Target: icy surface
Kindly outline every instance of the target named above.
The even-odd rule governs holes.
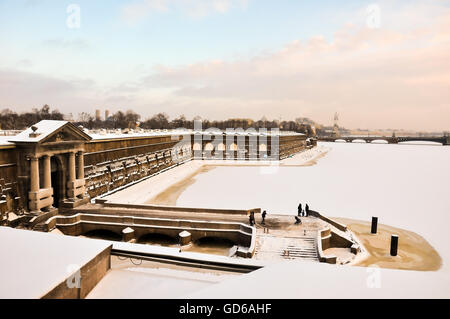
[[[343,217],[369,221],[372,216],[378,216],[381,223],[413,231],[421,235],[435,247],[444,261],[444,268],[449,274],[450,250],[450,198],[449,194],[450,168],[450,146],[414,145],[398,145],[346,143],[318,143],[331,150],[313,166],[295,167],[278,167],[269,173],[260,167],[218,167],[208,172],[198,175],[194,184],[190,185],[178,198],[177,205],[185,207],[208,207],[225,208],[260,207],[269,213],[286,214],[295,214],[299,202],[308,203],[311,209],[317,210],[328,216]]]
[[[368,221],[374,216],[378,216],[381,223],[413,231],[423,236],[439,253],[444,261],[441,270],[424,272],[328,265],[324,264],[292,262],[268,266],[255,272],[203,288],[199,286],[200,291],[186,292],[188,297],[207,298],[303,298],[308,297],[335,298],[407,298],[450,297],[450,234],[448,230],[450,223],[450,196],[448,196],[450,176],[450,147],[427,145],[397,145],[353,143],[319,143],[319,146],[329,148],[329,152],[323,157],[315,160],[317,164],[310,166],[291,166],[297,164],[305,164],[305,153],[283,161],[289,166],[270,167],[244,166],[239,167],[221,166],[195,176],[195,182],[184,191],[177,200],[177,206],[227,208],[260,207],[269,213],[296,214],[298,203],[308,203],[310,207],[328,216],[344,217]],[[181,165],[177,171],[165,173],[175,180],[178,174],[184,176],[193,171],[193,167]]]
[[[188,294],[186,298],[202,299],[215,298],[235,298],[239,299],[258,298],[383,298],[450,298],[450,281],[448,277],[444,277],[438,272],[428,272],[406,271],[388,269],[357,267],[346,267],[313,262],[287,261],[274,265],[268,266],[248,274],[242,275],[205,288],[199,291]]]

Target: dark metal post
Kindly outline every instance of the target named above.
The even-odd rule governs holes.
[[[377,228],[378,218],[376,217],[372,217],[371,232],[372,234],[376,234],[377,232]]]
[[[397,256],[398,246],[398,235],[391,235],[391,240],[390,255],[393,256]]]

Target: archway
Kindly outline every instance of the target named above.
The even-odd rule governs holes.
[[[214,148],[213,144],[209,142],[209,143],[206,144],[204,149],[206,150],[204,151],[210,151],[214,150]]]
[[[193,246],[187,249],[194,252],[206,253],[211,254],[228,256],[232,247],[236,244],[229,239],[217,237],[209,236],[200,238],[194,242]]]
[[[92,230],[85,233],[83,236],[96,239],[100,239],[116,241],[120,241],[122,240],[122,236],[110,230],[102,229],[95,229],[97,230]]]
[[[51,160],[51,183],[53,190],[53,206],[55,207],[59,207],[60,202],[63,200],[64,196],[64,178],[63,169],[59,159],[52,155]]]
[[[383,139],[375,139],[377,140],[373,140],[369,143],[376,144],[388,144],[388,141],[387,141]]]
[[[138,239],[138,243],[154,245],[163,246],[174,246],[178,245],[178,240],[169,235],[158,233],[149,233],[142,236]]]

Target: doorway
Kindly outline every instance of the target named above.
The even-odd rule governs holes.
[[[53,195],[54,201],[53,206],[57,208],[59,207],[60,202],[62,198],[62,191],[61,186],[63,185],[62,178],[62,169],[60,164],[57,158],[53,156],[52,158],[51,156],[51,184],[53,188]]]

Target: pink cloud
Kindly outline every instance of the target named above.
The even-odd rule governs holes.
[[[184,102],[200,105],[215,104],[214,108],[207,109],[211,117],[218,113],[220,108],[225,108],[227,116],[247,116],[257,118],[263,115],[277,117],[280,113],[287,117],[305,115],[326,123],[331,121],[333,111],[340,111],[344,124],[350,127],[368,126],[373,127],[402,127],[416,129],[448,129],[450,125],[450,46],[448,9],[443,9],[438,17],[433,17],[429,24],[411,28],[407,31],[393,28],[371,29],[350,24],[337,32],[331,41],[319,36],[303,41],[294,41],[278,51],[246,60],[222,61],[207,61],[179,67],[157,66],[153,73],[143,80],[148,86],[172,88],[172,93],[167,96],[169,104]]]

